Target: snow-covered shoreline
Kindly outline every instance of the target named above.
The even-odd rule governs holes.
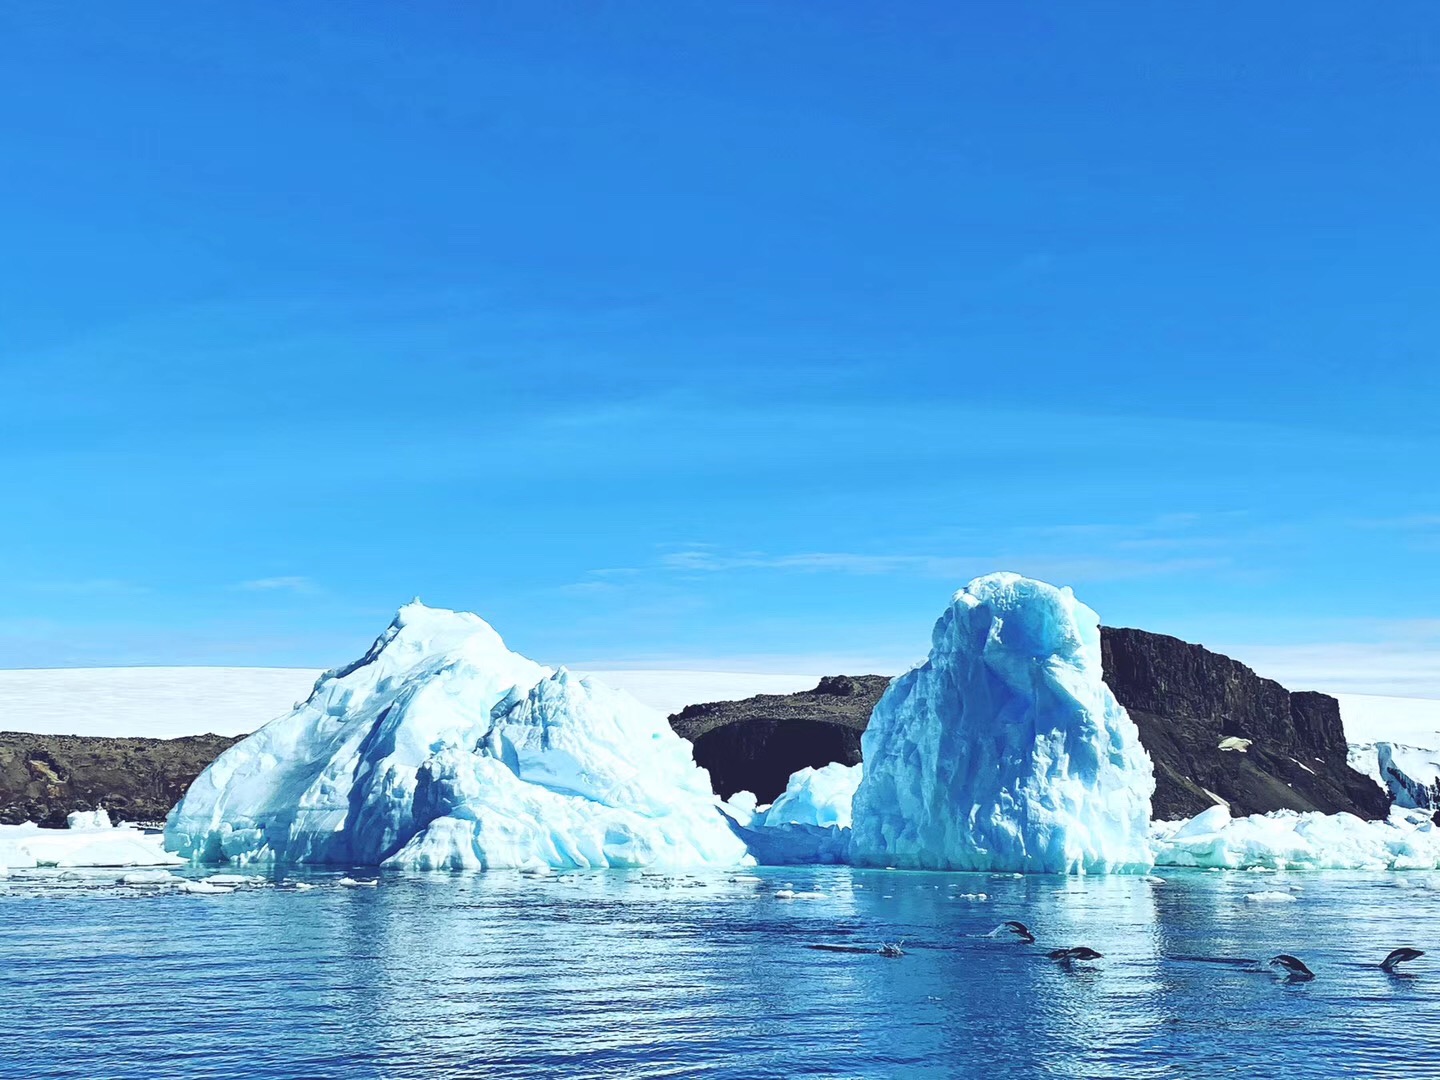
[[[1185,821],[1152,821],[1149,840],[1156,868],[1245,871],[1440,871],[1440,831],[1427,811],[1395,809],[1387,820],[1368,822],[1347,814],[1328,815],[1287,811],[1233,818],[1219,806]],[[56,869],[123,869],[203,867],[203,860],[181,858],[163,849],[161,836],[126,825],[54,829],[30,824],[0,827],[0,879],[11,870]],[[752,855],[760,856],[761,865],[823,864],[848,861],[850,783],[836,776],[823,789],[803,777],[777,815],[754,814],[726,806],[741,836],[750,836]],[[392,860],[386,865],[393,870],[481,870],[477,861],[437,863],[421,860]],[[719,869],[740,869],[750,860],[739,858],[714,864]],[[818,823],[844,819],[844,825]]]

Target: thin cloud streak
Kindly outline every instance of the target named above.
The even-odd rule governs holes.
[[[318,587],[312,579],[302,576],[291,575],[255,579],[239,583],[234,587],[242,591],[255,592],[288,592],[300,594],[311,594],[318,591]]]
[[[757,552],[724,553],[698,546],[662,554],[658,568],[679,573],[704,574],[754,570],[769,570],[860,575],[900,574],[954,581],[958,586],[984,568],[997,569],[1012,568],[1031,575],[1085,581],[1130,579],[1225,568],[1231,560],[1219,557],[1185,557],[1149,560],[1102,557],[1068,559],[1049,556],[981,555],[969,556],[944,556],[928,554],[877,554],[846,552],[811,552],[784,554]]]

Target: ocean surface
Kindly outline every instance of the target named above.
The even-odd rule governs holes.
[[[265,885],[212,896],[113,884],[122,872],[16,872],[0,885],[0,1078],[420,1077],[1391,1077],[1440,1077],[1440,874],[1162,872],[1163,881],[1121,877],[1077,879],[790,868],[692,877],[606,871],[535,878],[501,872],[471,876],[382,874],[376,888],[340,885],[340,874],[289,875],[308,890]],[[1313,982],[1285,982],[1278,970],[1245,962],[1296,953],[1317,973]],[[1398,978],[1382,973],[1377,962],[1399,944],[1434,950]],[[1046,948],[1084,944],[1105,954],[1092,965],[1064,966],[1045,957]],[[1025,921],[1040,940],[1032,946],[984,935],[1005,918]],[[814,949],[813,944],[870,949],[903,941],[903,957]],[[822,896],[779,900],[782,888]]]

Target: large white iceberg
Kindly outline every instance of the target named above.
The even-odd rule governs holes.
[[[935,625],[929,659],[893,682],[876,707],[863,738],[864,775],[854,799],[851,857],[857,864],[926,869],[1078,873],[1145,871],[1152,863],[1148,832],[1154,773],[1135,726],[1103,681],[1098,617],[1069,590],[1003,572],[978,578],[958,593]]]
[[[627,696],[543,667],[507,649],[493,629],[476,615],[428,608],[418,602],[406,605],[361,661],[321,677],[308,701],[223,753],[195,782],[167,820],[166,846],[184,856],[203,861],[236,860],[440,867],[559,866],[737,863],[745,852],[714,804],[707,775],[694,765],[689,745],[670,731],[663,718]]]

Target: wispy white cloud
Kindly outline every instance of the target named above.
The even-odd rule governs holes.
[[[312,579],[304,576],[290,575],[259,578],[239,583],[236,588],[243,591],[258,592],[287,592],[301,594],[310,594],[318,591],[318,587]]]
[[[1356,519],[1350,523],[1360,528],[1403,531],[1440,529],[1440,514],[1425,514],[1421,513],[1391,517]]]
[[[705,546],[693,546],[663,553],[658,562],[659,569],[680,573],[705,574],[752,570],[767,570],[858,575],[902,575],[949,580],[959,584],[973,575],[995,569],[1006,569],[1066,581],[1123,580],[1224,568],[1230,560],[1216,556],[1159,558],[1121,557],[1058,557],[1054,555],[997,554],[953,555],[909,553],[803,552],[796,553],[724,552]]]
[[[1340,642],[1293,645],[1242,645],[1222,650],[1291,689],[1312,689],[1335,693],[1370,694],[1403,697],[1440,698],[1440,640],[1381,642]]]

